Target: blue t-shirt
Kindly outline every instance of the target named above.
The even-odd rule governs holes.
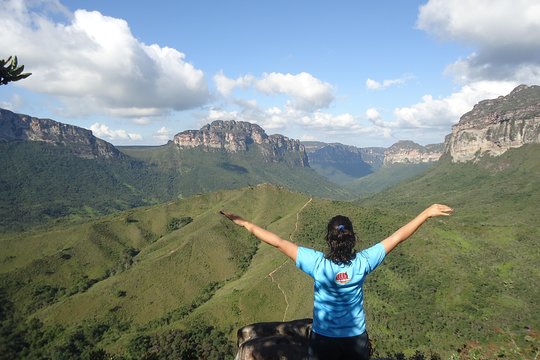
[[[339,265],[324,257],[323,253],[309,248],[299,247],[296,262],[296,266],[314,279],[314,299],[313,322],[312,328],[315,333],[330,337],[348,337],[360,335],[365,332],[365,315],[363,307],[363,290],[362,286],[366,275],[375,269],[383,260],[386,254],[384,247],[381,242],[369,248],[357,253],[355,258],[350,265]]]

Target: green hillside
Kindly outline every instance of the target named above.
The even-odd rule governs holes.
[[[426,203],[435,202],[445,202],[450,204],[465,217],[467,224],[478,226],[496,226],[537,227],[540,216],[540,152],[540,144],[530,144],[517,149],[512,149],[497,157],[486,156],[476,162],[452,163],[445,157],[439,163],[420,177],[358,202],[363,205],[396,208],[413,211],[417,210]]]
[[[7,355],[23,347],[35,348],[32,356],[39,354],[54,357],[69,348],[73,356],[88,356],[94,345],[125,354],[134,337],[166,330],[169,324],[183,319],[209,299],[217,289],[241,276],[249,266],[258,246],[257,242],[217,214],[221,208],[242,209],[252,214],[259,222],[267,224],[291,221],[289,213],[299,210],[308,199],[305,195],[282,190],[269,185],[262,185],[258,187],[199,196],[159,206],[138,209],[78,225],[60,225],[51,230],[1,235],[0,242],[3,250],[0,261],[0,282],[2,306],[2,333],[8,333],[2,344]],[[74,344],[73,336],[77,334],[84,337],[83,343]],[[219,331],[233,331],[231,324]],[[195,326],[184,324],[177,327],[191,329]],[[32,319],[39,319],[39,323],[23,323]],[[19,324],[17,332],[13,332],[13,322]],[[99,336],[87,334],[99,331]],[[32,343],[37,338],[39,343]]]
[[[121,210],[153,203],[170,195],[164,187],[160,185],[155,173],[140,162],[125,160],[84,159],[73,155],[68,146],[47,144],[43,142],[0,142],[0,230],[20,230],[66,216],[86,218],[116,210]]]
[[[538,335],[540,327],[538,251],[539,146],[530,146],[508,152],[499,159],[486,159],[478,164],[450,164],[444,161],[416,180],[387,191],[358,204],[321,199],[269,185],[265,185],[212,193],[181,199],[165,204],[131,210],[77,225],[60,224],[45,231],[0,234],[0,282],[2,353],[29,357],[46,356],[89,358],[106,352],[137,360],[150,353],[182,359],[179,350],[209,358],[232,357],[236,330],[249,322],[278,321],[312,316],[312,282],[280,253],[256,240],[218,214],[220,208],[236,212],[273,231],[302,245],[324,250],[323,236],[327,220],[337,213],[351,217],[363,247],[379,242],[433,201],[447,203],[457,209],[452,217],[430,221],[406,243],[390,255],[379,269],[368,278],[365,286],[368,327],[379,355],[402,352],[410,356],[417,350],[427,353],[433,351],[446,358],[459,352],[488,354],[484,358],[527,358],[540,342]]]
[[[262,152],[262,148],[256,145],[251,145],[246,152],[231,153],[223,151],[204,151],[200,149],[181,149],[174,144],[170,143],[164,146],[154,147],[118,147],[121,151],[133,158],[143,161],[151,166],[166,172],[172,172],[177,173],[182,183],[183,195],[189,195],[224,189],[231,189],[263,183],[270,183],[287,187],[295,191],[299,191],[319,197],[329,198],[350,199],[350,193],[346,190],[320,176],[312,169],[307,167],[291,166],[292,158],[298,155],[293,153],[287,154],[279,161],[268,162]]]
[[[435,229],[433,235],[425,240],[434,245],[429,247],[431,253],[418,252],[431,258],[430,263],[444,266],[444,271],[437,270],[437,278],[433,280],[433,299],[447,309],[461,309],[462,324],[455,327],[454,339],[470,339],[465,349],[489,354],[485,359],[498,357],[517,359],[535,358],[540,343],[538,333],[540,328],[539,305],[536,299],[540,298],[540,271],[537,265],[540,258],[540,223],[540,145],[533,144],[510,150],[498,157],[485,157],[475,163],[453,164],[446,158],[423,176],[359,202],[358,205],[411,213],[418,211],[427,203],[439,202],[451,205],[456,210],[449,225]],[[431,322],[437,321],[446,328],[454,326],[455,322],[447,320],[441,321],[439,309],[433,308],[427,311]],[[430,308],[423,304],[415,308],[418,316]],[[455,288],[449,293],[441,293],[440,286]]]
[[[380,192],[386,189],[419,176],[434,165],[432,164],[425,163],[423,164],[395,164],[388,166],[381,167],[374,172],[363,177],[351,181],[343,186],[358,196],[364,198]]]
[[[22,230],[49,223],[61,218],[85,219],[114,212],[221,189],[233,189],[261,183],[273,183],[318,196],[344,199],[349,197],[349,193],[326,180],[309,168],[288,166],[285,158],[282,162],[265,163],[256,151],[238,155],[216,152],[211,153],[195,150],[180,151],[173,144],[156,147],[122,148],[130,157],[123,159],[84,159],[73,155],[68,146],[28,141],[0,142],[0,231]]]

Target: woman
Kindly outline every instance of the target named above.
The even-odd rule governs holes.
[[[446,205],[434,204],[423,211],[415,218],[379,243],[358,253],[354,249],[356,238],[351,221],[346,216],[337,215],[328,222],[326,239],[330,250],[325,254],[305,247],[301,247],[234,214],[221,211],[221,213],[236,224],[245,228],[261,240],[277,248],[295,262],[296,266],[314,279],[314,299],[313,322],[309,345],[309,359],[369,359],[369,342],[365,324],[365,315],[363,307],[363,291],[362,286],[366,275],[373,271],[396,246],[410,237],[427,219],[437,216],[449,216],[454,210]]]

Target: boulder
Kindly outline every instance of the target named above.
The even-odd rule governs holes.
[[[308,343],[311,330],[312,319],[306,318],[307,319],[294,320],[287,322],[266,322],[250,324],[239,329],[237,335],[238,352],[234,360],[291,359],[307,359],[307,355]]]

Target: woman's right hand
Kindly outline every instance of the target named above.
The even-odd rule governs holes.
[[[452,214],[454,210],[450,207],[446,205],[440,204],[434,204],[425,210],[424,210],[428,218],[439,216],[448,216]]]

